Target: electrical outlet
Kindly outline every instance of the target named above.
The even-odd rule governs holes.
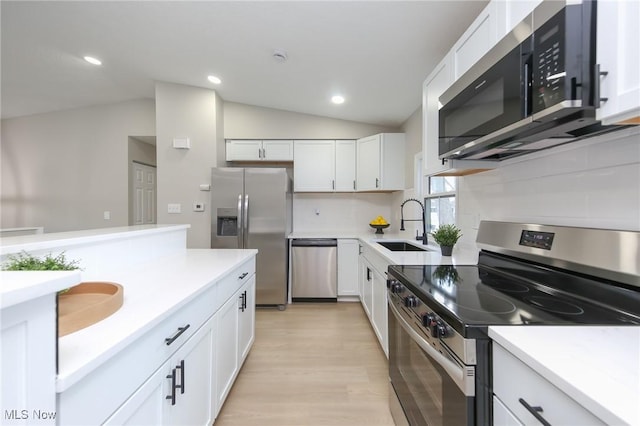
[[[103,214],[103,219],[106,220],[110,220],[110,211],[104,211]]]
[[[167,212],[170,214],[177,214],[181,213],[181,204],[177,203],[169,203]]]
[[[205,210],[205,205],[204,203],[196,202],[194,203],[193,204],[193,211],[198,212],[204,212]]]

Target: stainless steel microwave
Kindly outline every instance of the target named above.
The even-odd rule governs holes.
[[[601,125],[596,119],[595,111],[600,102],[599,87],[600,72],[596,64],[596,1],[544,1],[442,95],[439,100],[442,106],[439,112],[439,158],[482,159],[499,160],[558,145],[611,129]]]

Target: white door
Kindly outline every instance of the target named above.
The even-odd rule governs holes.
[[[156,224],[156,167],[133,162],[132,164],[133,172],[133,225],[152,224]]]
[[[335,150],[335,191],[356,191],[356,140],[337,140]]]
[[[357,189],[361,191],[376,190],[380,188],[380,149],[381,139],[380,134],[368,137],[357,140]]]
[[[335,140],[305,140],[305,141],[295,141],[294,162],[294,191],[331,192],[335,189]]]

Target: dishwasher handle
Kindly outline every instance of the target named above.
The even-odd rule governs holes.
[[[308,239],[293,239],[292,243],[292,247],[337,247],[337,239],[328,239],[324,238],[320,239]]]

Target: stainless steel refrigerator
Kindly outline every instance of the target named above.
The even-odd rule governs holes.
[[[287,302],[287,278],[288,274],[287,235],[292,231],[292,183],[286,168],[212,168],[211,203],[212,220],[211,229],[211,248],[252,248],[258,250],[256,265],[256,304],[274,306],[284,309]]]

